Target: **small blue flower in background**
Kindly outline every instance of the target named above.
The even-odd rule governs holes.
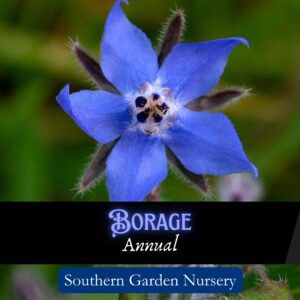
[[[227,58],[234,47],[241,43],[249,46],[244,38],[226,38],[204,42],[176,45],[160,67],[156,54],[144,33],[128,21],[121,8],[121,3],[128,1],[118,0],[111,10],[107,19],[101,44],[100,65],[106,78],[117,88],[119,94],[96,90],[91,92],[86,90],[70,94],[68,84],[64,87],[57,97],[58,104],[69,114],[82,130],[102,145],[119,139],[107,159],[105,174],[110,200],[115,201],[140,201],[167,176],[167,167],[166,146],[175,155],[186,169],[195,174],[216,175],[249,172],[257,177],[257,170],[247,158],[237,135],[231,123],[222,113],[200,112],[192,111],[185,107],[191,101],[206,94],[217,84],[226,64]]]

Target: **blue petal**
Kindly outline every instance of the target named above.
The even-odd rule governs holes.
[[[224,38],[226,39],[221,39],[198,43],[186,44],[181,44],[177,45],[166,59],[158,74],[158,81],[161,82],[162,86],[170,88],[177,102],[183,105],[198,97],[202,96],[208,92],[218,83],[219,79],[223,72],[229,55],[232,50],[237,44],[242,43],[248,46],[248,42],[242,38]]]
[[[57,97],[57,100],[66,113],[68,113],[81,129],[100,143],[107,143],[112,141],[119,137],[129,125],[131,120],[128,104],[121,96],[102,91],[81,91],[73,94],[69,94],[69,85],[66,85],[61,91]]]
[[[224,175],[234,173],[250,172],[257,178],[257,170],[247,158],[237,135],[230,121],[221,113],[197,112],[193,112],[186,109],[182,108],[178,115],[178,121],[170,130],[165,138],[165,142],[186,168],[192,172],[197,174],[212,175]]]
[[[162,143],[158,138],[149,136],[137,131],[127,131],[121,138],[117,145],[114,148],[107,161],[106,174],[106,184],[108,188],[111,201],[140,201],[144,199],[150,191],[162,181],[167,175],[167,162],[164,145]]]
[[[130,23],[124,14],[121,8],[121,3],[126,1],[118,0],[114,5],[107,19],[101,46],[101,66],[108,80],[112,82],[118,89],[124,95],[136,92],[140,84],[147,82],[152,82],[155,80],[158,68],[157,56],[152,47],[150,42],[142,31]]]

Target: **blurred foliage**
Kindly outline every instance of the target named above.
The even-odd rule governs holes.
[[[146,299],[145,295],[137,294],[125,296],[118,298],[117,294],[100,294],[65,295],[57,293],[57,275],[58,269],[62,266],[46,265],[33,265],[19,266],[8,265],[1,266],[0,273],[1,282],[0,291],[0,300],[19,300],[12,298],[13,291],[12,288],[14,285],[13,280],[15,272],[21,272],[28,276],[29,280],[33,286],[39,286],[44,290],[48,300],[64,300],[68,299],[81,300],[117,300],[122,299],[135,300]],[[236,297],[232,294],[229,299],[244,300],[266,300],[270,299],[277,300],[290,300],[289,293],[291,293],[294,300],[300,300],[300,288],[299,281],[300,265],[269,265],[267,268],[270,281],[262,282],[259,276],[255,273],[250,273],[245,277],[244,284],[244,292]],[[30,284],[22,287],[29,292]],[[164,299],[170,299],[169,295],[165,295]],[[286,289],[288,285],[289,291]]]
[[[1,200],[18,201],[27,200],[31,201],[82,200],[75,195],[74,187],[82,169],[94,147],[94,141],[87,137],[60,108],[56,103],[55,97],[65,82],[70,82],[72,90],[92,88],[71,55],[67,45],[68,37],[77,38],[97,57],[105,18],[114,0],[90,0],[86,1],[72,0],[2,0],[0,14],[0,152]],[[260,172],[260,179],[266,188],[265,201],[298,200],[300,189],[299,181],[300,109],[299,97],[300,53],[300,42],[298,30],[300,23],[300,2],[296,0],[255,0],[251,1],[229,0],[142,0],[132,0],[130,6],[123,5],[129,18],[146,32],[156,45],[161,25],[176,6],[184,8],[188,19],[185,40],[191,42],[231,36],[244,36],[250,41],[251,50],[241,47],[234,50],[220,85],[241,85],[253,88],[254,95],[225,110],[235,125],[249,157],[257,166]],[[202,196],[171,173],[163,185],[163,197],[167,199],[198,201]],[[108,199],[103,181],[92,192],[85,195],[82,199],[99,201]]]

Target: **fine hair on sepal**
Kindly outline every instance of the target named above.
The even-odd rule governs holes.
[[[211,193],[207,180],[205,176],[193,173],[186,169],[176,156],[174,155],[170,149],[167,149],[167,156],[169,164],[172,170],[182,178],[189,183],[195,188],[202,193],[205,197],[209,196]]]
[[[181,41],[184,32],[185,26],[185,15],[183,10],[181,9],[175,9],[172,13],[171,17],[166,22],[160,35],[159,43],[158,56],[158,62],[160,67],[163,63],[163,62],[169,53],[172,51],[173,47]]]
[[[97,88],[103,91],[111,92],[112,93],[119,94],[119,91],[115,88],[113,84],[108,81],[103,72],[97,60],[92,57],[81,45],[78,39],[74,40],[70,39],[69,42],[69,46],[76,60],[87,75],[89,80],[91,80],[93,84],[95,84]]]
[[[95,152],[91,157],[81,176],[76,189],[77,190],[79,194],[83,194],[90,189],[96,184],[100,181],[103,176],[105,168],[106,161],[115,143],[111,143],[103,145],[99,144],[98,144]]]
[[[244,265],[242,266],[244,275],[245,277],[247,274],[252,272],[257,274],[259,277],[259,281],[262,282],[266,282],[269,280],[267,268],[264,265],[260,264],[255,264],[251,265]]]
[[[236,87],[228,87],[221,90],[215,92],[209,95],[200,97],[188,103],[186,107],[194,111],[201,111],[218,110],[235,103],[240,100],[249,96],[252,95],[250,88]]]

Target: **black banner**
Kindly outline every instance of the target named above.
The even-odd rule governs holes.
[[[300,251],[298,251],[300,243],[300,221],[297,222],[300,210],[300,203],[198,203],[194,202],[170,203],[105,203],[95,202],[91,203],[83,202],[61,203],[50,202],[38,203],[11,203],[1,202],[0,207],[0,230],[1,248],[0,263],[77,264],[256,264],[260,263],[267,264],[300,263]],[[109,218],[109,213],[115,209],[122,209],[131,215],[135,213],[156,215],[163,214],[170,217],[173,213],[182,214],[191,214],[190,222],[191,230],[173,230],[168,231],[134,230],[114,237],[111,227],[114,223],[113,219]],[[133,247],[138,243],[171,243],[165,252],[161,250],[153,251],[130,251],[131,247],[127,247],[127,251],[122,251],[130,238]]]

